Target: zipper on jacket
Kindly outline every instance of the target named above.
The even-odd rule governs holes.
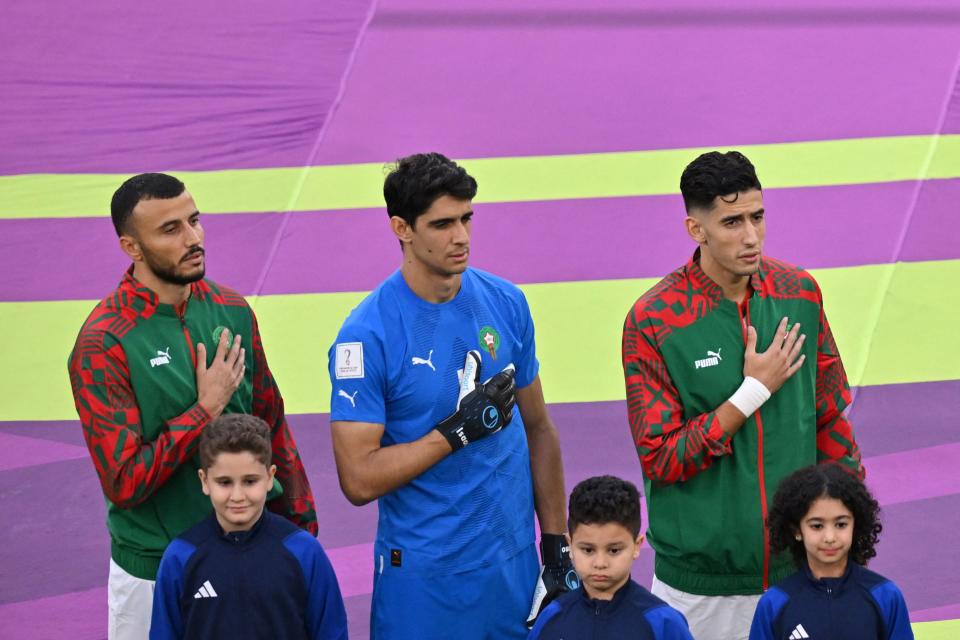
[[[834,604],[833,590],[830,586],[826,588],[827,612],[827,618],[832,629],[834,627],[833,602]]]
[[[754,415],[757,427],[758,440],[757,451],[758,479],[762,522],[761,526],[763,534],[763,563],[762,586],[763,591],[767,591],[769,587],[769,570],[770,554],[769,533],[766,525],[767,517],[767,503],[765,485],[765,476],[763,458],[763,427],[761,411],[759,408]],[[743,338],[745,347],[747,340],[747,328],[750,324],[749,307],[750,296],[737,306],[740,318]]]
[[[185,321],[186,306],[189,301],[186,301],[179,305],[175,309],[181,324],[181,328],[190,354],[194,369],[196,369],[197,363],[197,358],[196,349],[194,345],[188,328]]]

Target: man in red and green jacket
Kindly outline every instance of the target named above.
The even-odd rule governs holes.
[[[202,429],[221,413],[249,413],[264,419],[270,427],[277,481],[267,506],[315,535],[318,531],[313,497],[297,448],[285,419],[281,395],[267,364],[254,313],[239,293],[205,279],[204,234],[197,207],[182,182],[166,174],[141,174],[126,181],[113,196],[111,211],[122,249],[134,262],[115,291],[98,304],[84,323],[68,362],[74,399],[91,456],[106,499],[107,523],[111,538],[111,564],[108,588],[109,638],[146,638],[151,615],[152,585],[166,544],[206,516],[211,508],[198,479],[197,443]]]
[[[861,477],[864,473],[851,425],[842,413],[851,400],[846,376],[823,309],[822,296],[816,281],[806,271],[762,255],[765,227],[761,185],[749,160],[738,152],[712,152],[700,156],[685,169],[680,184],[687,212],[686,230],[699,247],[686,265],[670,274],[637,301],[624,322],[622,352],[630,426],[644,472],[650,526],[649,540],[656,553],[653,593],[684,613],[697,640],[746,638],[759,594],[792,572],[788,557],[771,557],[764,521],[777,484],[793,470],[819,461],[836,460]]]

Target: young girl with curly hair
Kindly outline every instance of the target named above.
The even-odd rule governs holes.
[[[864,567],[876,554],[875,548],[882,528],[879,518],[879,505],[859,479],[835,463],[828,463],[803,468],[784,479],[777,491],[767,520],[773,553],[790,551],[798,568],[797,572],[766,592],[759,601],[750,632],[750,640],[797,640],[827,638],[898,640],[913,639],[906,604],[898,587],[891,581]]]

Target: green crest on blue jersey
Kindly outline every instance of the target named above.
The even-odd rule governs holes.
[[[496,359],[496,351],[500,345],[500,336],[498,331],[493,327],[489,325],[484,325],[479,332],[479,341],[481,346],[489,352],[494,360]]]

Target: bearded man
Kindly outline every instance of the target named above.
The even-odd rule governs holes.
[[[266,505],[316,535],[317,527],[315,508],[307,477],[285,417],[281,395],[267,364],[255,316],[242,296],[205,278],[204,233],[196,203],[181,181],[166,174],[148,173],[129,178],[112,197],[111,215],[121,248],[132,262],[117,289],[95,307],[81,329],[68,362],[73,395],[85,438],[106,499],[111,548],[108,595],[109,639],[147,638],[151,618],[153,583],[166,544],[207,515],[211,507],[197,477],[197,445],[202,429],[223,412],[257,415],[270,425],[276,478]]]

